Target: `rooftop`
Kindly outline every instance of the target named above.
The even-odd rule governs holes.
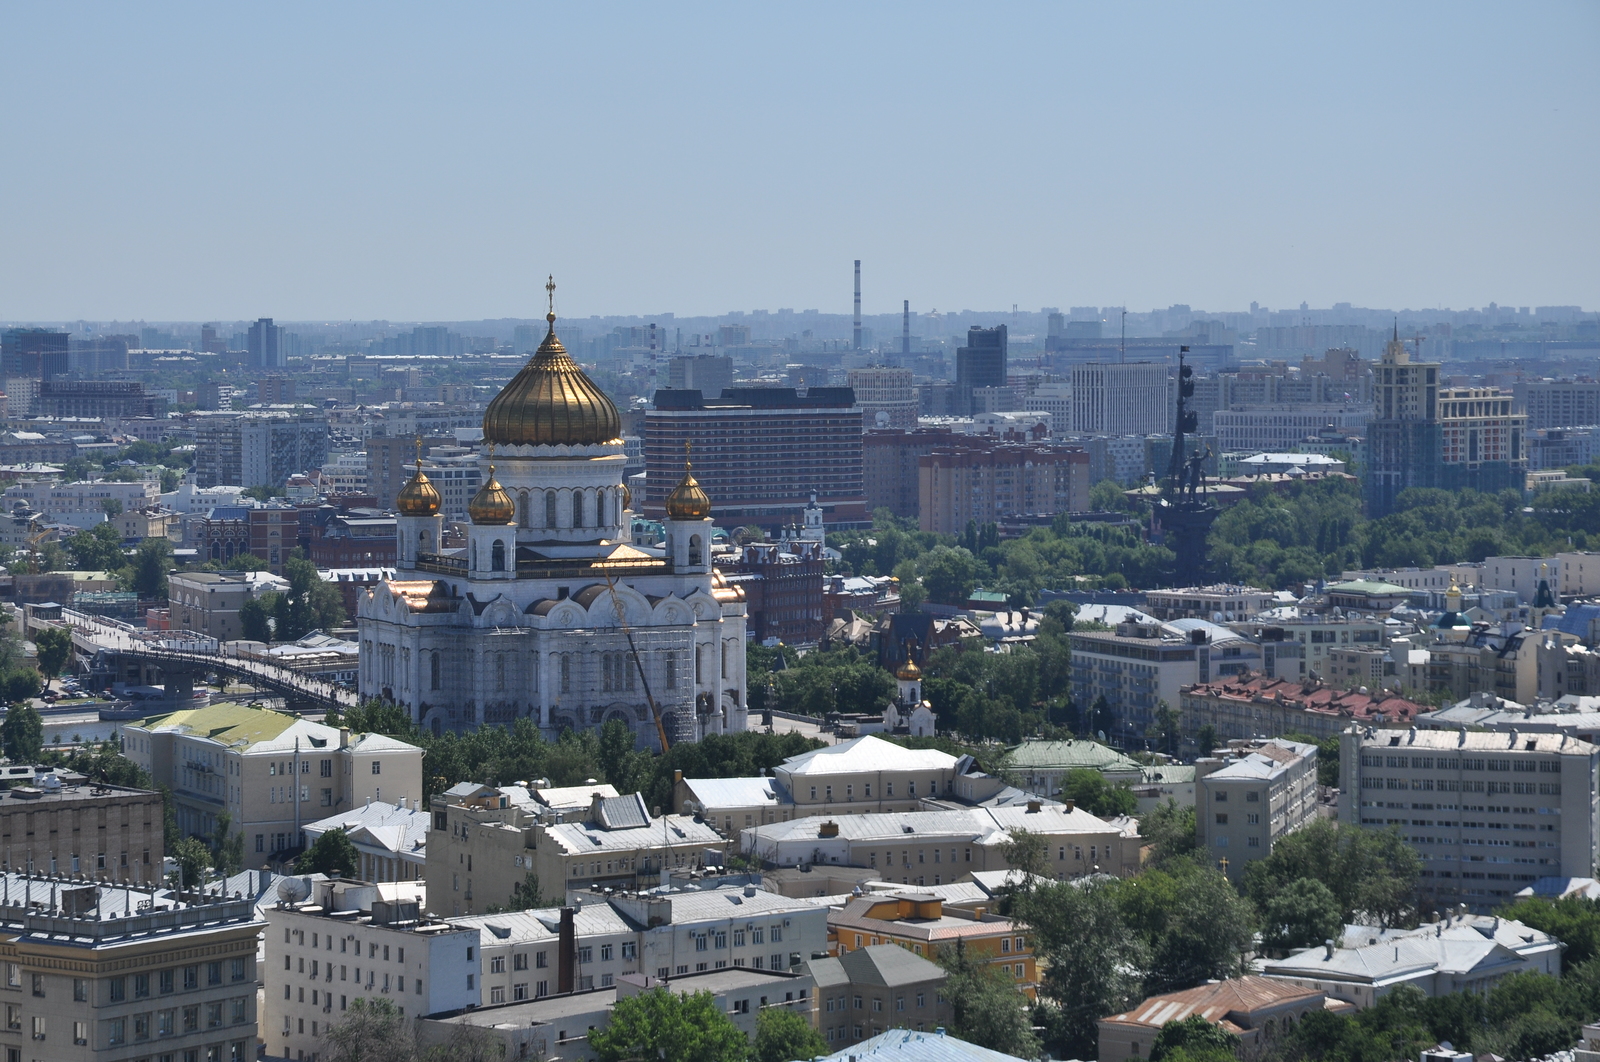
[[[819,988],[848,983],[873,985],[883,987],[896,987],[945,979],[947,975],[942,967],[897,945],[883,944],[847,951],[838,957],[814,958],[809,961],[808,968]]]
[[[871,735],[858,738],[789,758],[774,770],[785,775],[802,776],[826,776],[849,773],[876,773],[890,771],[941,770],[955,768],[957,757],[932,749],[913,750]]]
[[[1236,1023],[1230,1019],[1236,1015],[1242,1017],[1254,1011],[1322,995],[1321,992],[1265,977],[1247,976],[1219,982],[1206,984],[1187,990],[1149,997],[1129,1011],[1101,1019],[1105,1022],[1159,1029],[1169,1021],[1181,1021],[1197,1013],[1209,1022],[1237,1032],[1249,1028],[1248,1024]]]
[[[1020,1058],[985,1048],[946,1034],[942,1029],[928,1032],[905,1029],[894,1029],[877,1035],[830,1055],[819,1058],[816,1062],[865,1062],[872,1059],[892,1059],[896,1062],[1024,1062]]]
[[[1136,773],[1142,769],[1140,764],[1106,745],[1090,740],[1068,740],[1050,741],[1025,741],[1009,750],[1006,765],[1010,770],[1059,770],[1082,769]]]

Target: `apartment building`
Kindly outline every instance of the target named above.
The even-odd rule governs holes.
[[[1484,559],[1481,569],[1482,588],[1510,591],[1516,594],[1519,602],[1525,605],[1534,603],[1542,588],[1555,595],[1562,587],[1561,558],[1560,554],[1550,557],[1510,556],[1491,556]]]
[[[1090,488],[1088,452],[1053,444],[1003,443],[976,436],[970,441],[934,450],[917,460],[919,529],[944,534],[959,534],[970,524],[994,523],[1016,515],[1048,515],[1087,509]]]
[[[8,486],[0,496],[0,502],[8,513],[20,504],[44,514],[48,522],[89,528],[106,521],[112,513],[144,509],[156,505],[160,497],[159,479],[129,482],[89,481],[58,482],[53,480],[22,479]]]
[[[370,883],[311,876],[284,879],[279,885],[277,902],[267,907],[263,950],[261,1035],[269,1053],[280,1058],[313,1059],[326,1049],[325,1034],[358,999],[388,1000],[404,1018],[476,1006],[480,999],[480,935],[477,929],[453,926],[423,913],[423,886],[413,882]]]
[[[1102,696],[1114,716],[1110,722],[1122,735],[1144,735],[1162,702],[1176,707],[1183,687],[1259,669],[1261,647],[1229,629],[1202,620],[1190,619],[1166,623],[1124,622],[1113,632],[1076,630],[1067,634],[1072,650],[1071,681],[1073,699],[1079,706],[1095,706]]]
[[[881,366],[848,370],[847,380],[863,413],[863,427],[882,429],[914,429],[917,425],[919,399],[910,369]]]
[[[1164,362],[1137,362],[1127,364],[1101,363],[1072,365],[1070,382],[1072,419],[1066,427],[1069,431],[1115,435],[1144,435],[1172,431],[1170,369]]]
[[[1220,741],[1246,740],[1270,734],[1301,734],[1322,740],[1342,733],[1349,725],[1411,725],[1427,707],[1404,698],[1390,690],[1372,687],[1365,691],[1258,674],[1244,674],[1228,679],[1185,687],[1180,693],[1181,728],[1186,740],[1196,740],[1208,726]]]
[[[899,517],[917,517],[919,513],[918,463],[920,458],[936,449],[954,444],[958,438],[950,428],[915,428],[911,430],[873,430],[869,423],[863,437],[863,482],[868,512],[887,507]]]
[[[164,853],[162,796],[157,792],[114,786],[83,784],[82,776],[69,777],[65,783],[54,773],[29,774],[17,779],[0,794],[0,847],[11,853],[7,863],[57,874],[70,874],[104,882],[160,884]]]
[[[1265,669],[1271,677],[1338,684],[1339,674],[1348,670],[1349,662],[1334,659],[1341,650],[1383,650],[1387,627],[1377,615],[1330,610],[1321,612],[1297,609],[1285,609],[1231,622],[1230,629],[1261,644]],[[1353,681],[1350,685],[1368,684]]]
[[[893,1028],[925,1030],[940,1029],[952,1023],[952,1006],[944,991],[949,974],[939,965],[891,943],[841,951],[840,955],[811,959],[805,966],[815,983],[814,1006],[810,1019],[832,1049],[841,1049]]]
[[[0,873],[0,933],[6,934],[5,977],[0,994],[7,1016],[0,1037],[7,1058],[75,1062],[108,1058],[211,1059],[241,1062],[254,1058],[257,1034],[256,947],[262,924],[250,899],[185,899],[167,890],[105,885],[76,878]]]
[[[1212,415],[1213,432],[1219,452],[1230,453],[1289,452],[1306,449],[1306,442],[1331,427],[1335,433],[1347,436],[1363,435],[1371,410],[1371,406],[1315,403],[1253,405],[1243,408],[1219,408]]]
[[[281,712],[225,703],[169,713],[122,726],[121,743],[124,754],[173,791],[178,828],[186,835],[212,836],[219,814],[226,812],[244,839],[244,867],[262,869],[303,847],[302,827],[311,822],[374,801],[417,802],[422,796],[422,749],[378,734],[356,734]]]
[[[1600,747],[1564,734],[1536,734],[1514,729],[1504,732],[1409,730],[1350,727],[1341,736],[1340,821],[1373,829],[1395,827],[1417,851],[1423,866],[1420,885],[1425,900],[1443,909],[1462,903],[1481,911],[1506,903],[1516,892],[1542,877],[1592,877],[1600,826],[1593,795],[1600,759]]]
[[[449,918],[452,927],[477,931],[481,952],[480,1005],[487,1007],[614,987],[620,976],[640,971],[639,948],[640,929],[603,900],[567,906]]]
[[[1136,872],[1139,861],[1139,840],[1136,834],[1067,804],[1047,804],[1035,798],[1018,807],[949,809],[885,814],[840,815],[835,818],[815,816],[741,830],[739,843],[744,856],[770,866],[852,867],[875,870],[883,880],[919,887],[949,883],[974,872],[1015,869],[1002,852],[1014,828],[1045,836],[1048,874],[1061,880],[1098,872],[1122,875]]]
[[[471,915],[492,906],[510,906],[515,889],[534,875],[546,895],[562,896],[567,889],[585,887],[635,888],[658,884],[663,869],[703,868],[707,849],[723,849],[726,843],[711,826],[684,815],[651,816],[638,793],[621,796],[593,795],[588,813],[578,821],[555,821],[525,788],[462,783],[431,799],[432,826],[426,844],[429,909],[448,916]]]
[[[173,572],[169,577],[169,615],[172,629],[191,631],[222,641],[230,641],[242,637],[239,612],[245,602],[268,593],[289,590],[288,582],[270,573],[235,571],[202,572]]]
[[[195,471],[197,485],[202,488],[220,485],[282,487],[292,474],[319,469],[327,462],[329,432],[326,420],[307,416],[248,415],[233,417],[206,417],[195,429],[196,454]]]
[[[586,896],[584,907],[602,900],[639,928],[639,969],[658,978],[680,977],[733,967],[773,971],[798,971],[809,957],[827,949],[829,936],[828,910],[804,899],[792,898],[748,884],[723,887]]]
[[[1550,428],[1600,424],[1600,382],[1592,380],[1543,380],[1517,385],[1516,391],[1526,413],[1529,428]]]
[[[1242,881],[1248,864],[1267,857],[1278,840],[1309,822],[1316,812],[1317,746],[1280,739],[1261,741],[1237,741],[1196,762],[1196,828],[1198,845],[1204,858],[1216,864],[1234,884]]]

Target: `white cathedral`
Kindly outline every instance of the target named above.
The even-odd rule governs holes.
[[[645,748],[691,740],[745,730],[745,604],[742,590],[726,584],[711,562],[711,502],[688,470],[668,499],[665,550],[633,547],[620,418],[615,405],[572,360],[556,336],[552,309],[547,336],[533,357],[489,404],[483,421],[485,482],[470,504],[466,548],[441,548],[440,494],[419,467],[398,495],[398,574],[363,594],[358,603],[360,694],[403,705],[416,723],[437,733],[529,718],[549,735],[623,720]]]

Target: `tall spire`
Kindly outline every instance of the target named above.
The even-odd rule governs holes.
[[[553,307],[553,294],[556,286],[553,280],[553,275],[548,275],[546,287],[548,303],[547,322],[550,328],[550,331],[553,335],[553,325],[556,318]]]

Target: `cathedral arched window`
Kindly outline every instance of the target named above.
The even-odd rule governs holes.
[[[731,643],[724,641],[722,644],[722,655],[721,674],[723,679],[727,679],[730,673]]]
[[[493,542],[491,550],[491,570],[498,572],[506,570],[505,544],[502,540],[497,539]]]
[[[688,554],[688,565],[695,566],[702,564],[702,555],[703,549],[702,540],[699,535],[690,536]]]
[[[430,536],[428,530],[421,530],[418,536],[418,546],[419,552],[428,550],[430,546]]]
[[[527,528],[531,526],[531,511],[532,503],[530,493],[525,490],[518,495],[518,503],[519,518],[518,523],[520,527]]]
[[[441,657],[439,653],[435,652],[430,655],[430,689],[436,691],[442,689],[442,674]]]
[[[557,499],[555,490],[546,490],[545,495],[545,527],[552,529],[557,528]]]
[[[695,681],[697,685],[704,683],[704,664],[705,646],[697,646],[695,650]]]
[[[496,653],[496,679],[497,689],[502,690],[506,689],[506,676],[505,655],[502,653]]]
[[[570,654],[562,654],[559,658],[559,674],[560,692],[567,693],[571,691],[571,675]]]
[[[477,542],[471,543],[471,566],[473,570],[477,570],[479,566],[478,551]]]
[[[574,491],[572,497],[572,527],[579,528],[584,527],[584,499],[581,491]]]
[[[670,650],[665,653],[665,689],[676,689],[678,685],[678,661],[676,652]]]

